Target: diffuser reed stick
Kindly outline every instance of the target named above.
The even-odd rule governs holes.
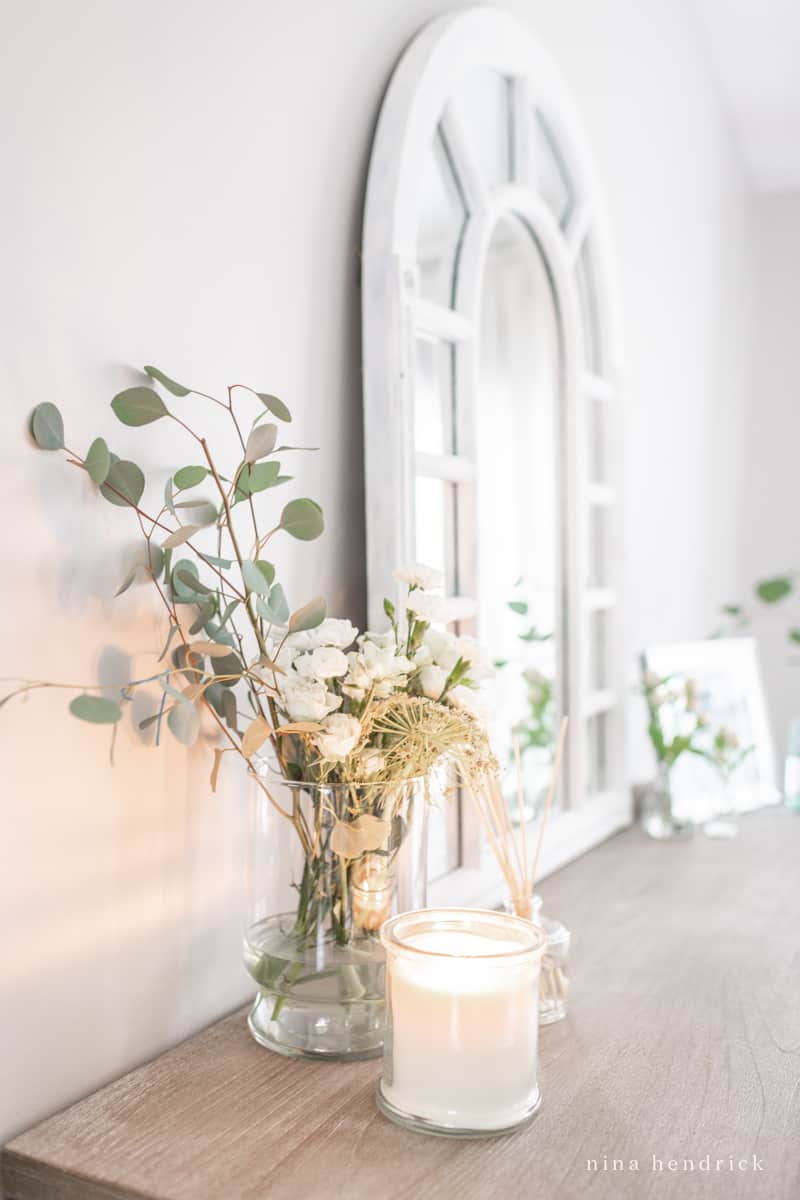
[[[518,805],[521,817],[519,835],[515,836],[507,801],[496,774],[489,772],[478,775],[462,763],[461,772],[465,786],[476,806],[480,819],[509,891],[515,915],[529,919],[531,915],[531,899],[538,869],[544,832],[548,821],[559,776],[565,743],[568,719],[563,717],[552,772],[541,821],[533,862],[528,857],[527,834],[524,812],[519,747],[515,743],[515,761]]]

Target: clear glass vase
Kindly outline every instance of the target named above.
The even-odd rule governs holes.
[[[676,815],[669,768],[665,763],[659,763],[658,776],[643,792],[641,825],[646,835],[657,840],[664,840],[689,837],[692,832],[692,824]]]
[[[433,781],[422,779],[396,784],[320,785],[286,782],[267,772],[252,782],[254,817],[252,848],[251,912],[244,940],[245,965],[259,989],[248,1021],[252,1035],[260,1044],[286,1055],[328,1059],[358,1059],[380,1055],[384,1033],[384,955],[378,929],[388,917],[426,905],[427,812]],[[277,897],[289,891],[293,901],[288,911],[274,912]]]

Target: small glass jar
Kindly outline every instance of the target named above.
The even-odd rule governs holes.
[[[682,814],[677,811],[674,799],[670,769],[665,763],[661,762],[658,766],[658,774],[656,779],[645,787],[642,797],[641,826],[643,831],[647,836],[656,840],[684,839],[690,837],[693,831],[692,823]]]
[[[537,1075],[539,972],[546,939],[542,931],[531,923],[503,913],[462,909],[434,909],[400,915],[386,922],[380,934],[386,952],[387,1008],[383,1075],[378,1086],[378,1104],[383,1113],[397,1123],[417,1131],[461,1137],[486,1137],[509,1132],[532,1119],[541,1103]]]
[[[547,940],[541,966],[539,997],[539,1025],[547,1025],[563,1019],[567,1015],[568,979],[568,959],[571,937],[569,929],[560,921],[541,916],[542,897],[534,893],[530,899],[530,921],[542,928]],[[507,912],[514,912],[512,902],[507,900],[505,906]]]

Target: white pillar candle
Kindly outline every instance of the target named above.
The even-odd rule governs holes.
[[[387,956],[387,1027],[384,1051],[384,1072],[379,1088],[379,1103],[388,1116],[417,1128],[463,1135],[499,1133],[530,1119],[538,1106],[537,1057],[539,968],[545,938],[538,928],[507,914],[474,910],[441,909],[403,915],[385,923],[381,934]]]

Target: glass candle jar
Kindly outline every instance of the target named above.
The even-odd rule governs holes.
[[[461,1137],[479,1137],[507,1133],[531,1119],[540,1105],[537,1071],[539,973],[546,937],[536,925],[504,913],[462,909],[433,909],[400,915],[385,923],[380,934],[386,953],[387,1010],[383,1076],[378,1086],[378,1106],[391,1120],[415,1130]]]

